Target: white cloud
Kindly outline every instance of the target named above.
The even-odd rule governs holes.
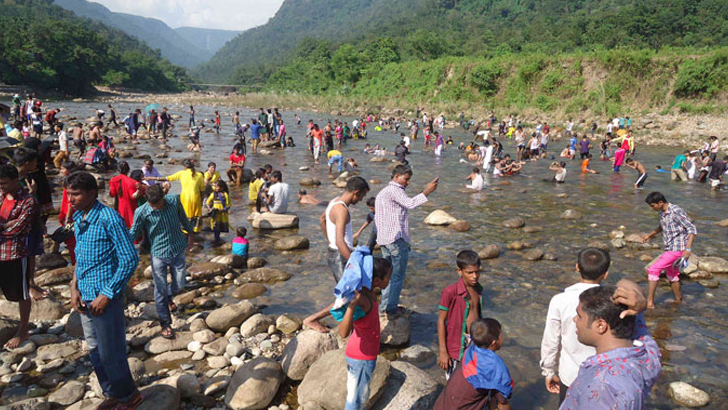
[[[264,24],[275,14],[284,0],[141,0],[90,0],[101,4],[113,11],[155,18],[163,21],[173,28],[185,26],[207,28],[215,28],[233,30],[244,30]]]

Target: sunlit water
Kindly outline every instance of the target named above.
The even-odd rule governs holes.
[[[579,280],[574,268],[577,251],[593,240],[609,243],[608,232],[625,225],[626,233],[647,232],[658,226],[658,215],[643,202],[647,193],[655,189],[664,193],[668,200],[686,208],[700,231],[694,247],[696,254],[727,257],[726,230],[713,224],[725,216],[725,193],[710,192],[706,184],[670,182],[669,175],[653,172],[657,164],[668,170],[678,149],[640,146],[637,132],[637,158],[647,166],[649,177],[643,192],[632,189],[637,173],[625,167],[620,175],[612,172],[608,163],[594,160],[591,166],[602,174],[581,176],[579,161],[568,162],[567,183],[557,185],[541,181],[551,177],[548,159],[528,164],[521,175],[507,178],[486,178],[487,190],[477,194],[460,193],[472,166],[460,163],[460,152],[453,146],[446,149],[441,159],[423,149],[423,139],[414,141],[409,159],[415,171],[408,193],[415,196],[433,177],[440,177],[439,187],[426,205],[410,212],[412,249],[401,303],[413,310],[411,344],[422,344],[437,351],[436,314],[441,289],[456,281],[455,254],[462,249],[476,249],[495,242],[505,249],[499,258],[485,261],[481,282],[485,289],[484,315],[498,319],[505,326],[506,342],[499,354],[505,359],[515,382],[513,406],[519,409],[556,408],[558,399],[545,390],[538,363],[541,336],[550,297]],[[310,238],[310,250],[283,254],[273,251],[272,243],[292,231],[259,232],[250,228],[251,256],[264,256],[271,266],[290,271],[294,277],[287,282],[269,286],[268,293],[254,301],[268,314],[291,312],[304,316],[330,302],[334,283],[325,261],[326,245],[318,223],[324,207],[296,204],[296,195],[301,177],[317,177],[324,183],[317,189],[305,188],[322,200],[329,200],[342,192],[329,183],[326,163],[315,166],[306,146],[304,125],[310,117],[322,126],[334,116],[301,112],[302,124],[296,127],[292,112],[282,113],[297,146],[272,155],[250,155],[245,165],[253,170],[267,163],[283,172],[284,180],[292,186],[289,210],[301,217],[297,234]],[[676,307],[666,301],[673,296],[664,281],[658,290],[658,309],[647,313],[647,322],[662,349],[663,374],[652,392],[650,408],[668,409],[676,407],[666,394],[669,382],[684,380],[711,393],[710,408],[728,408],[728,354],[727,285],[725,276],[716,276],[722,286],[710,290],[691,280],[682,281],[686,303]],[[202,154],[186,153],[187,138],[171,138],[168,145],[183,152],[169,152],[171,158],[197,157],[203,171],[208,161],[215,161],[223,175],[232,143],[231,109],[223,109],[223,129],[220,135],[202,133]],[[364,143],[383,144],[391,151],[400,138],[389,132],[375,132],[370,125],[369,140],[352,140],[343,149],[345,157],[356,157],[363,177],[384,181],[372,186],[371,197],[384,187],[390,176],[387,163],[369,163],[370,156],[363,153]],[[609,284],[626,277],[646,285],[645,263],[638,257],[659,255],[659,249],[637,250],[626,248],[612,251]],[[468,220],[473,228],[464,234],[446,228],[426,226],[423,222],[428,213],[441,207],[456,218]],[[526,261],[520,252],[505,250],[506,242],[526,239],[558,257],[558,261]],[[247,187],[231,190],[233,204],[230,224],[248,226]],[[86,118],[99,103],[52,102],[64,108],[63,114]],[[543,231],[531,234],[501,226],[502,220],[516,216],[523,218],[528,226],[543,226]],[[187,106],[169,106],[171,113],[183,113],[175,133],[186,136]],[[364,221],[367,211],[365,203],[351,207],[355,232]],[[459,128],[445,130],[456,142],[469,141],[470,134]],[[158,154],[157,141],[139,144],[138,154]],[[213,118],[214,107],[196,106],[197,120]],[[168,165],[165,158],[157,166],[165,176],[183,168],[179,165]],[[575,209],[584,216],[574,221],[559,218],[565,209]],[[120,103],[115,105],[120,119],[132,108],[144,108]],[[440,380],[445,380],[433,361],[423,366]],[[191,259],[207,261],[220,250],[207,250]],[[256,115],[257,111],[241,110],[241,122]],[[556,154],[566,144],[565,140],[550,143]],[[671,352],[664,348],[668,344],[684,346],[684,351]],[[142,160],[127,160],[134,170],[142,166]],[[507,141],[505,151],[514,155],[513,141]],[[207,249],[212,234],[203,234]],[[179,184],[173,183],[173,193],[179,193]],[[117,141],[118,150],[129,146]],[[298,171],[301,166],[311,167],[309,171]],[[351,123],[352,117],[339,117]],[[368,238],[369,227],[361,237]],[[556,197],[563,192],[568,198]],[[661,244],[659,237],[652,241]]]

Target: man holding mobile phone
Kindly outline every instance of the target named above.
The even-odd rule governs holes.
[[[393,268],[390,282],[386,289],[382,290],[381,303],[379,307],[380,313],[394,314],[399,312],[398,305],[406,273],[409,251],[409,233],[408,210],[413,209],[427,202],[427,197],[437,189],[439,177],[428,183],[422,193],[410,198],[405,191],[412,176],[412,169],[406,165],[397,165],[393,170],[392,179],[388,185],[380,191],[376,198],[375,207],[375,223],[378,231],[377,242],[381,247],[383,256],[391,261]]]

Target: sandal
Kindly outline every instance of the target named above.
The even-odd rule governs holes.
[[[175,334],[174,330],[170,327],[165,327],[167,328],[162,329],[161,336],[166,339],[173,339],[175,338]]]
[[[115,410],[133,410],[137,408],[144,400],[144,396],[140,393],[138,393],[130,402],[126,403],[118,403],[114,409]]]
[[[105,400],[100,403],[96,408],[95,406],[95,410],[110,410],[115,409],[116,405],[118,404],[118,400],[115,398],[106,398]]]

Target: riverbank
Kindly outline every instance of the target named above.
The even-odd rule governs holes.
[[[103,94],[96,99],[105,102],[122,102],[137,103],[140,107],[152,102],[172,106],[203,105],[231,109],[246,108],[275,107],[291,113],[307,111],[318,113],[325,117],[362,116],[369,114],[385,117],[414,118],[417,108],[398,100],[384,98],[375,104],[368,104],[346,96],[319,96],[296,93],[267,93],[263,92],[242,94],[236,93],[192,92],[169,94],[157,94],[122,92],[101,88]],[[625,113],[633,118],[633,127],[637,145],[646,145],[699,148],[708,136],[715,135],[720,138],[722,150],[728,150],[728,139],[722,138],[724,130],[728,129],[728,117],[716,114],[700,114],[681,112],[678,107],[666,112]],[[574,119],[576,132],[586,132],[595,119],[600,126],[598,133],[605,133],[606,118],[587,114],[571,115],[556,112],[550,113],[531,108],[515,113],[525,124],[535,124],[539,121],[549,122],[555,131],[562,130],[569,119]],[[460,128],[456,121],[461,111],[468,118],[473,118],[476,123],[485,123],[492,109],[487,106],[448,104],[421,104],[422,109],[432,115],[443,114],[449,122],[447,128]],[[496,115],[501,118],[507,113],[496,111]]]

